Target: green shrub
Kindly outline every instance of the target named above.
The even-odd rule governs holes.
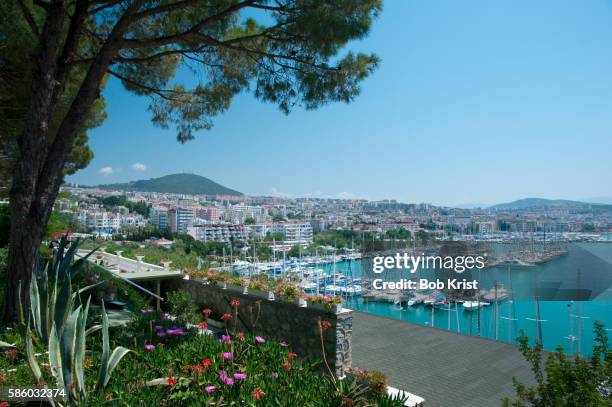
[[[522,330],[519,339],[519,349],[531,367],[536,384],[531,386],[521,383],[515,376],[512,381],[516,392],[516,399],[504,398],[502,402],[504,407],[551,406],[612,406],[612,350],[609,345],[606,329],[600,321],[595,321],[593,350],[591,358],[586,358],[580,355],[567,355],[563,350],[563,346],[558,346],[557,350],[546,355],[543,351],[542,343],[537,339],[532,347],[529,346],[529,339]]]
[[[361,383],[366,389],[367,393],[373,397],[379,397],[387,395],[387,390],[388,380],[387,376],[383,373],[379,371],[373,370],[352,370],[351,372],[360,384]]]
[[[199,319],[198,309],[195,305],[190,295],[184,290],[178,290],[168,293],[167,300],[170,313],[177,318],[177,322],[182,324],[197,323]]]

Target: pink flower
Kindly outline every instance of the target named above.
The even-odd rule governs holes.
[[[155,348],[155,346],[151,344],[145,344],[144,347],[145,350],[149,351],[153,351]]]
[[[234,378],[238,380],[243,380],[247,378],[247,374],[243,373],[234,373]]]
[[[224,370],[220,370],[218,373],[221,380],[223,380],[227,378],[227,372]]]
[[[259,343],[265,343],[265,339],[259,336],[256,336],[255,339],[256,342]]]
[[[287,342],[283,341],[279,343],[281,344],[280,345],[283,347],[287,347],[289,346]]]
[[[166,330],[166,334],[169,335],[178,335],[182,336],[187,334],[183,328],[173,328]]]
[[[222,335],[220,341],[224,343],[231,343],[231,337],[228,335]]]
[[[223,358],[223,359],[227,360],[231,360],[232,358],[232,353],[230,352],[225,352],[222,354]]]
[[[230,386],[234,384],[234,383],[233,379],[229,378],[227,378],[224,380],[225,384]]]
[[[210,385],[205,387],[205,391],[210,394],[211,393],[212,393],[216,391],[216,387],[214,385]]]

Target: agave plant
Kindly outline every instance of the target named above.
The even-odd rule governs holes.
[[[88,256],[93,252],[73,263],[73,261],[79,242],[74,242],[67,248],[68,242],[63,238],[53,257],[36,277],[32,278],[30,289],[31,317],[28,318],[25,339],[27,356],[32,371],[37,381],[43,381],[42,373],[34,354],[31,325],[34,326],[35,335],[44,347],[48,350],[52,376],[55,378],[57,386],[65,389],[70,402],[77,400],[88,394],[84,376],[84,369],[87,335],[101,329],[103,341],[101,364],[95,389],[100,390],[106,386],[113,371],[129,350],[122,347],[115,348],[111,354],[110,350],[108,328],[108,317],[102,302],[102,325],[87,326],[91,296],[83,306],[80,295],[97,284],[73,292],[71,279],[79,270]],[[49,285],[49,274],[52,274],[52,289]],[[61,287],[58,292],[58,285],[61,281]]]
[[[72,310],[74,302],[80,301],[79,295],[101,283],[96,284],[85,287],[76,292],[72,292],[71,279],[82,269],[88,257],[96,251],[94,250],[74,262],[74,257],[78,249],[79,244],[78,240],[70,244],[66,238],[62,238],[51,259],[32,278],[29,289],[31,320],[37,335],[44,343],[48,342],[52,326],[55,321],[57,331],[61,331],[63,326]],[[19,313],[23,324],[25,325],[23,310]],[[61,282],[62,284],[58,292],[58,286]]]

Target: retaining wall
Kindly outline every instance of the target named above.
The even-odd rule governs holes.
[[[210,307],[215,314],[232,313],[231,300],[235,298],[240,301],[238,321],[238,330],[261,336],[269,340],[273,339],[289,343],[293,352],[297,353],[300,357],[322,360],[323,356],[318,321],[328,321],[331,327],[323,332],[323,339],[327,360],[331,368],[339,377],[343,377],[347,369],[351,367],[351,341],[353,314],[351,310],[345,309],[339,314],[335,314],[314,308],[304,307],[278,300],[271,301],[237,291],[226,289],[197,280],[191,280],[167,280],[162,283],[162,297],[166,297],[165,293],[179,289],[187,290],[198,307]],[[231,330],[233,322],[229,322]]]

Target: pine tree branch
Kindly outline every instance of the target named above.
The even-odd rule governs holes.
[[[149,92],[153,93],[166,100],[174,101],[179,100],[166,95],[166,93],[171,93],[180,94],[182,95],[187,93],[174,90],[170,89],[161,89],[148,86],[141,83],[133,80],[109,69],[107,72],[111,75],[136,87]]]
[[[167,45],[193,36],[198,33],[199,30],[228,16],[235,12],[236,12],[253,4],[257,0],[246,0],[227,8],[220,12],[204,19],[189,29],[183,32],[171,35],[148,39],[130,39],[124,38],[122,43],[123,47],[132,49],[152,47]]]
[[[18,0],[18,4],[26,21],[30,27],[30,28],[34,35],[38,38],[40,38],[40,31],[37,24],[32,15],[29,9],[24,2],[24,0]]]

